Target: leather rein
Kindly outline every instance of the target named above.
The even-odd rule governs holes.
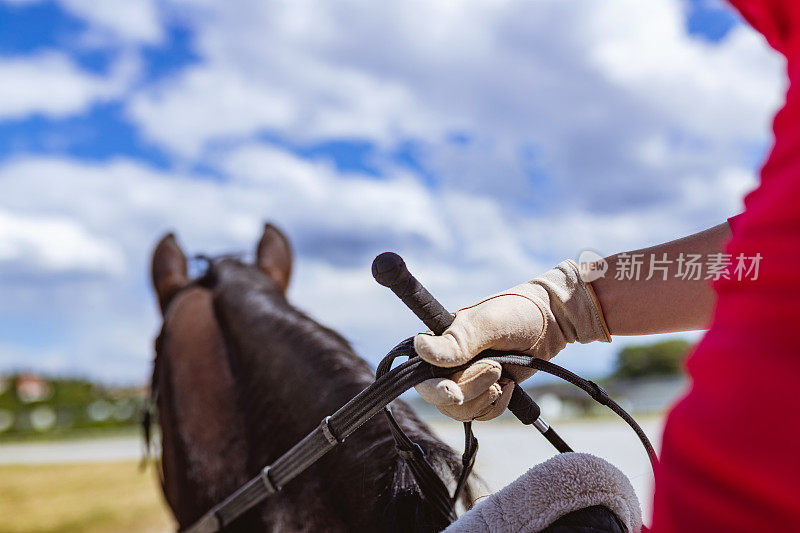
[[[471,473],[478,447],[470,422],[464,423],[465,442],[461,471],[452,496],[420,447],[407,436],[392,415],[389,404],[404,392],[428,379],[448,376],[467,367],[478,359],[491,359],[503,365],[524,366],[557,376],[584,390],[593,400],[608,407],[619,416],[634,430],[645,449],[654,470],[657,464],[656,454],[648,438],[636,421],[597,384],[585,379],[558,365],[522,353],[487,350],[459,368],[441,368],[432,366],[419,358],[413,348],[413,337],[396,345],[378,365],[375,381],[341,408],[321,421],[318,427],[224,500],[209,510],[197,521],[184,531],[191,533],[209,533],[223,530],[240,516],[276,492],[341,443],[367,421],[382,411],[388,419],[398,454],[405,459],[420,487],[421,497],[432,505],[444,525],[456,520],[456,503]],[[386,253],[378,256],[373,264],[373,274],[378,282],[392,289],[435,334],[441,334],[454,319],[408,271],[403,261],[395,254]],[[542,418],[539,406],[517,385],[512,394],[509,409],[523,424],[532,425],[560,452],[573,451]],[[407,361],[392,368],[395,359],[406,356]]]

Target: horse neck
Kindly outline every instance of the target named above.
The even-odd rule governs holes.
[[[262,284],[255,284],[246,276],[229,278],[221,277],[215,290],[215,310],[228,347],[251,450],[250,467],[254,470],[272,462],[316,427],[324,417],[330,415],[371,383],[374,378],[367,364],[357,356],[342,338],[291,307],[281,295]],[[396,455],[388,426],[383,417],[375,417],[314,466],[303,479],[303,484],[316,485],[317,493],[327,499],[331,511],[347,517],[346,523],[376,526],[384,514],[379,510],[388,493]]]
[[[371,383],[373,379],[368,366],[353,353],[346,341],[290,306],[281,294],[265,284],[255,284],[246,277],[219,284],[215,292],[215,311],[227,343],[240,400],[239,405],[243,412],[259,422],[250,427],[254,438],[268,438],[274,449],[282,451],[310,432],[325,417],[345,403]]]

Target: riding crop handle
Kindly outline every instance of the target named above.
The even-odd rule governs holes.
[[[455,317],[441,305],[409,271],[403,259],[395,253],[385,252],[376,257],[372,265],[373,276],[378,283],[391,289],[435,335],[441,335],[454,321]],[[523,424],[534,425],[560,452],[573,451],[540,416],[540,408],[519,385],[516,383],[508,408]]]
[[[404,261],[398,254],[391,252],[384,252],[376,257],[372,265],[372,275],[378,283],[391,289],[435,335],[442,335],[447,328],[453,323],[455,316],[445,309],[436,299],[409,271]],[[509,404],[509,408],[523,424],[533,424],[540,416],[540,408],[524,391],[519,385],[516,384]]]
[[[451,325],[455,318],[453,314],[446,310],[409,271],[403,259],[397,254],[390,252],[385,252],[376,257],[372,265],[372,275],[378,283],[392,290],[435,335],[440,335]]]

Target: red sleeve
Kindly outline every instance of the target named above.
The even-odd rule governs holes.
[[[740,214],[731,217],[727,219],[727,221],[731,230],[731,233],[734,234],[737,232],[738,222],[742,214]]]
[[[800,3],[795,0],[729,0],[732,5],[739,11],[746,21],[764,36],[772,47],[787,56],[797,43],[797,36],[794,30],[793,23],[799,20],[800,10]]]
[[[733,236],[727,248],[733,260],[760,257],[757,271],[740,279],[731,268],[729,278],[714,283],[718,298],[711,327],[686,364],[692,381],[691,391],[671,410],[664,433],[661,465],[657,473],[653,531],[657,533],[697,531],[709,532],[798,531],[800,527],[800,398],[797,381],[800,376],[800,235],[800,79],[799,54],[793,54],[800,0],[734,0],[734,4],[776,47],[787,53],[790,81],[786,104],[774,119],[775,144],[762,170],[760,186],[745,199],[746,212],[732,219]]]

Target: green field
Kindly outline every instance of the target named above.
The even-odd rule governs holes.
[[[2,520],[1,530],[8,533],[57,532],[158,532],[175,531],[172,518],[165,506],[152,467],[145,473],[139,471],[136,462],[30,466],[0,466],[0,516]]]

